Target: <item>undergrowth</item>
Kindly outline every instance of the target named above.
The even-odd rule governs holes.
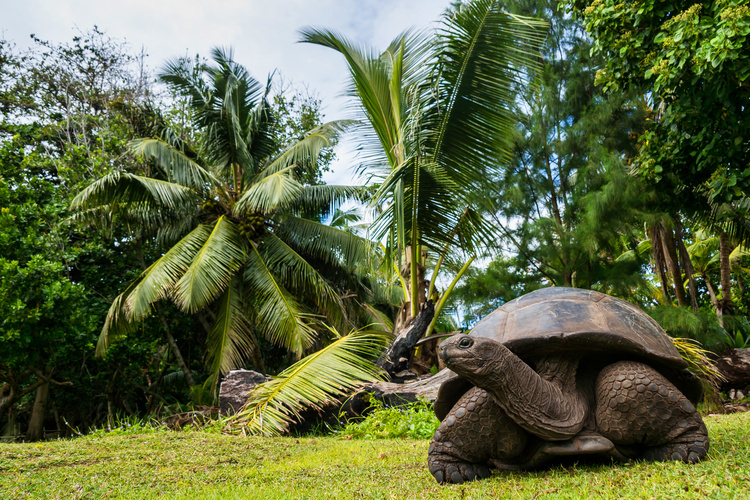
[[[398,406],[389,406],[374,398],[370,398],[370,411],[364,419],[351,420],[334,429],[334,434],[352,438],[373,439],[391,439],[396,438],[429,439],[437,429],[440,423],[434,414],[431,403],[422,399],[414,403]]]

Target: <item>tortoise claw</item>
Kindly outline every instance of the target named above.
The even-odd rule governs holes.
[[[489,478],[491,474],[489,467],[484,464],[435,460],[431,460],[429,466],[430,472],[439,484],[449,483],[456,484],[461,484],[467,481],[471,481]]]

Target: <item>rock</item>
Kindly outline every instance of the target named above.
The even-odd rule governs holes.
[[[732,349],[727,353],[716,360],[715,365],[725,379],[721,385],[721,389],[727,392],[732,389],[739,390],[744,394],[747,394],[750,387],[750,349]]]
[[[257,385],[271,379],[260,373],[250,370],[239,369],[230,371],[221,382],[219,394],[219,400],[220,414],[223,416],[231,415],[240,409],[246,402],[248,393]]]
[[[746,404],[730,403],[726,403],[722,406],[724,406],[724,413],[733,413],[746,412],[750,410],[750,407]]]

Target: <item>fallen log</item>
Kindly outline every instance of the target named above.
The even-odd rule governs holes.
[[[716,360],[714,364],[723,377],[720,388],[727,393],[732,390],[737,391],[742,391],[746,396],[750,390],[750,349],[732,349]]]

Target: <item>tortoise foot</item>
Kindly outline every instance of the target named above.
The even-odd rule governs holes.
[[[466,481],[471,481],[489,478],[491,474],[489,467],[485,464],[451,461],[431,457],[429,461],[429,470],[439,484],[449,483],[456,484],[460,484]]]
[[[643,455],[643,459],[651,461],[670,461],[668,460],[681,461],[687,463],[696,463],[702,459],[707,455],[709,447],[709,441],[705,431],[701,430],[689,433],[680,437],[680,442],[673,442],[646,450]]]
[[[474,387],[462,396],[444,419],[434,435],[428,451],[428,467],[438,483],[460,483],[490,477],[490,470],[488,464],[494,459],[511,459],[524,451],[527,438],[525,432],[502,411],[484,389]]]

